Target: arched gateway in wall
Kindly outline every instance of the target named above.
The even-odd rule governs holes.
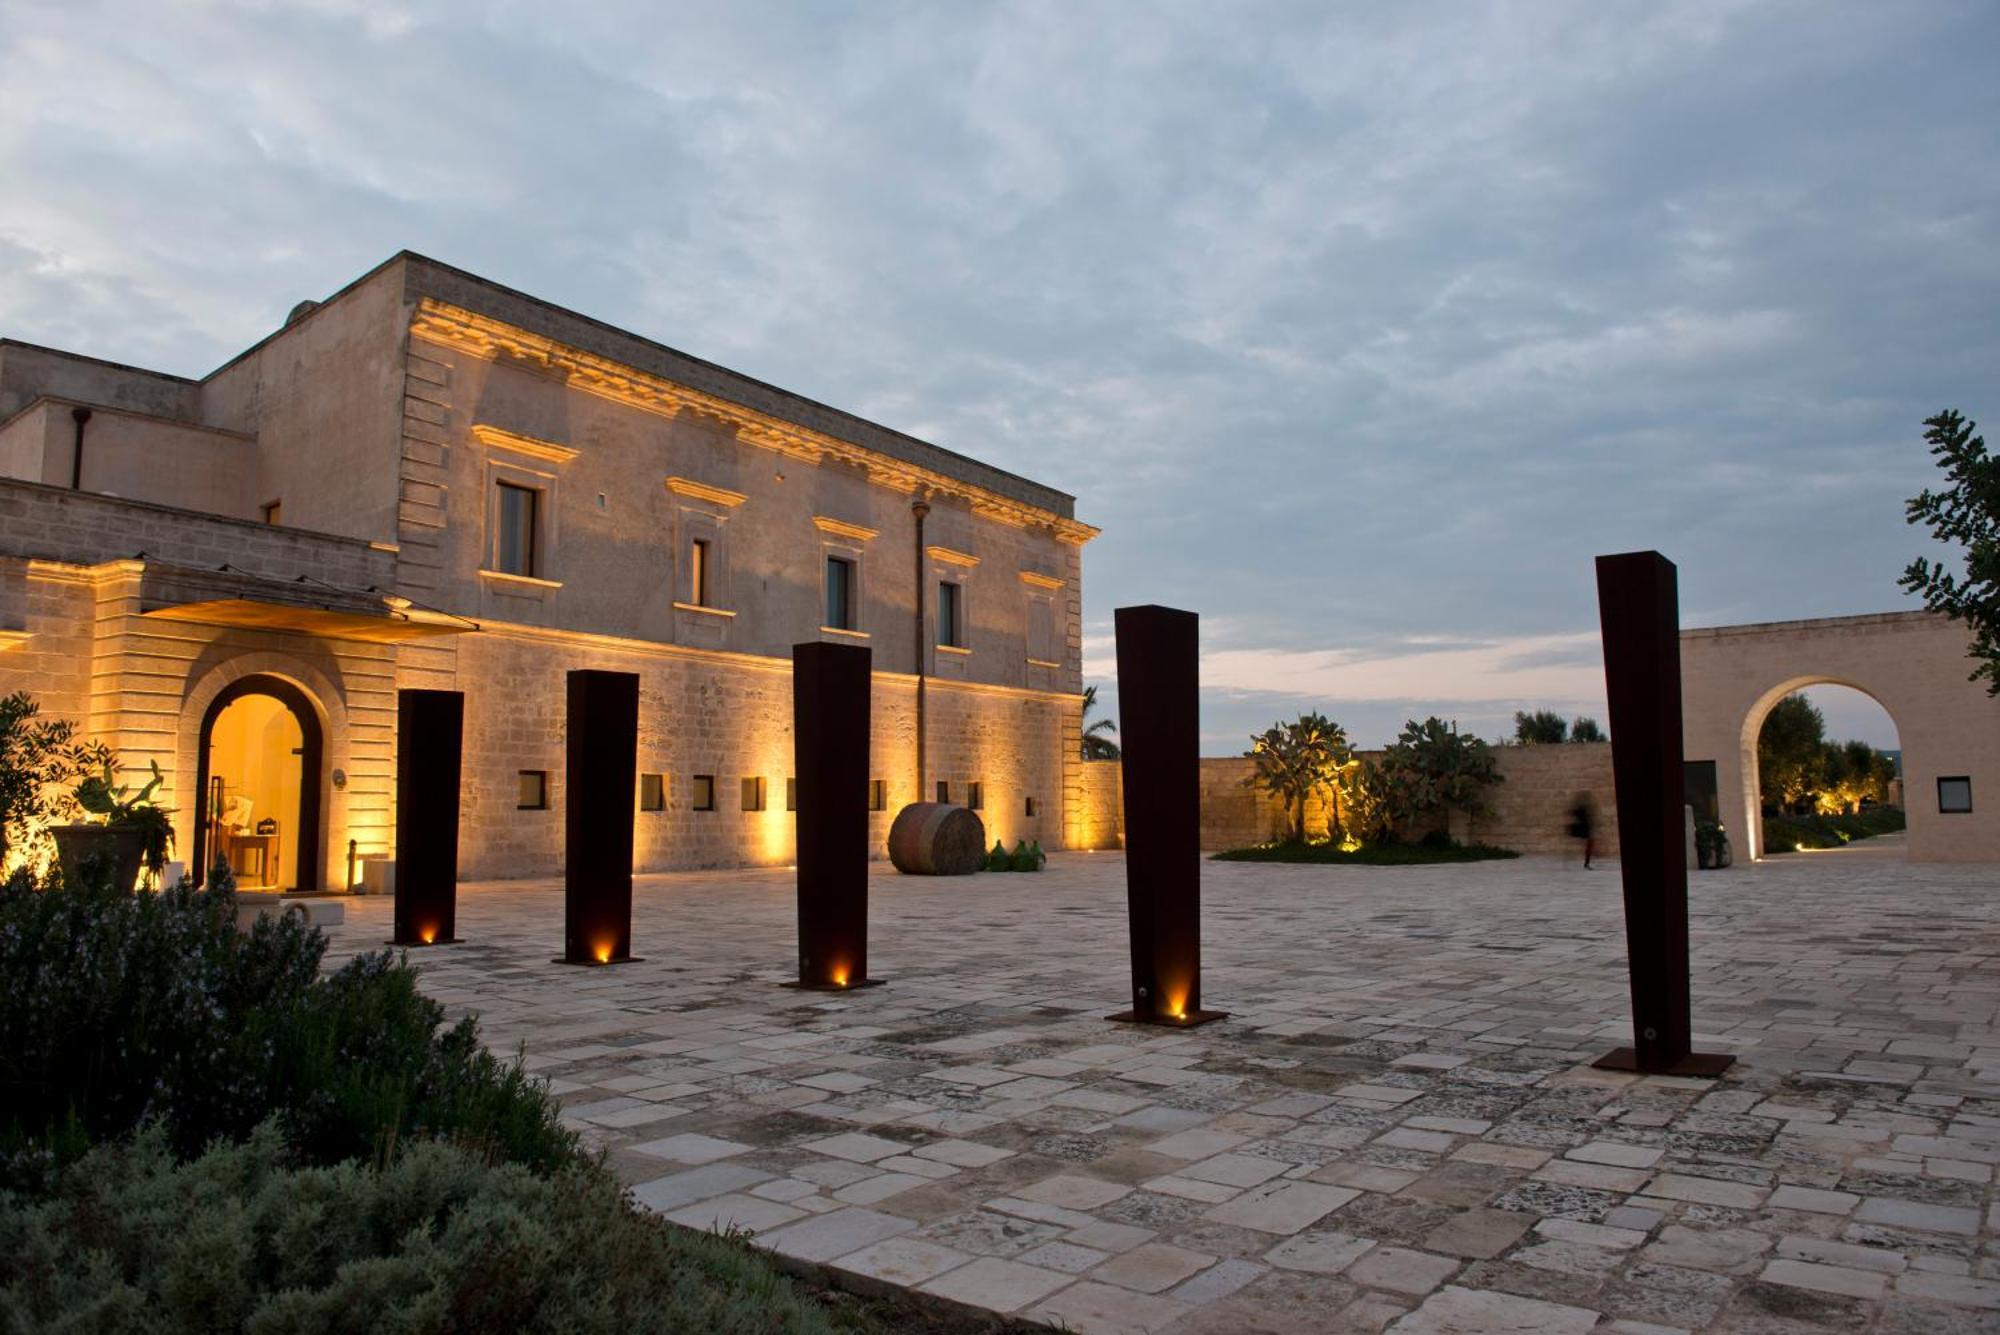
[[[1910,612],[1683,630],[1681,638],[1685,759],[1691,764],[1714,763],[1719,814],[1739,855],[1763,855],[1756,757],[1758,736],[1769,709],[1787,694],[1807,686],[1830,682],[1860,690],[1882,704],[1897,728],[1902,749],[1909,857],[1917,861],[2000,861],[2000,702],[1969,679],[1968,634],[1964,626],[1928,612]]]

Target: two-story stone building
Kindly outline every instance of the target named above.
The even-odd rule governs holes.
[[[414,685],[464,690],[467,704],[462,870],[470,878],[550,874],[561,865],[564,672],[586,666],[638,672],[642,687],[637,866],[658,869],[790,861],[790,646],[815,637],[869,645],[875,669],[872,802],[878,851],[896,809],[920,796],[978,807],[994,836],[1068,847],[1108,827],[1080,763],[1080,550],[1096,531],[1076,520],[1071,496],[406,252],[321,303],[303,303],[280,330],[199,381],[0,340],[0,693],[23,689],[114,747],[125,767],[160,763],[177,817],[178,856],[197,865],[227,855],[248,883],[340,889],[355,857],[392,855],[395,689]]]

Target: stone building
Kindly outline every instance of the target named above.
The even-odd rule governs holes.
[[[979,808],[992,836],[1069,847],[1106,826],[1080,768],[1080,552],[1097,530],[1075,520],[1073,497],[407,252],[320,303],[302,303],[281,329],[198,381],[0,340],[0,693],[23,689],[114,747],[124,767],[162,766],[180,857],[198,866],[226,853],[250,883],[341,889],[355,859],[392,856],[396,689],[437,686],[466,692],[461,867],[468,878],[550,874],[561,865],[564,672],[592,666],[639,673],[642,683],[636,862],[644,870],[789,862],[792,852],[789,656],[793,643],[820,638],[869,646],[875,670],[871,802],[878,853],[895,810],[922,795]]]

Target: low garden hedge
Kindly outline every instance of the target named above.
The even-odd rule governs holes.
[[[1818,815],[1805,816],[1769,815],[1764,818],[1763,847],[1767,855],[1796,851],[1838,848],[1855,841],[1906,829],[1905,812],[1893,807],[1876,807],[1856,814]]]

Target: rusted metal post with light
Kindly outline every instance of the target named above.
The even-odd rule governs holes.
[[[1597,557],[1596,566],[1614,773],[1635,1045],[1614,1050],[1593,1064],[1603,1069],[1702,1077],[1717,1076],[1734,1061],[1727,1055],[1693,1053],[1692,1040],[1684,800],[1683,735],[1676,567],[1656,551]]]
[[[597,670],[574,670],[567,673],[565,799],[565,952],[556,963],[603,965],[631,962],[631,919],[639,686],[637,674]]]
[[[402,689],[397,692],[397,736],[393,934],[390,944],[401,946],[428,946],[456,943],[455,923],[464,697],[459,691]],[[350,883],[352,879],[352,844],[350,840]]]
[[[1132,1009],[1108,1018],[1119,1021],[1188,1027],[1223,1018],[1225,1013],[1200,1009],[1200,799],[1199,782],[1198,617],[1192,612],[1150,605],[1116,609],[1115,620],[1133,1000]]]
[[[867,972],[868,836],[868,797],[872,672],[872,652],[866,647],[813,641],[793,646],[793,725],[796,789],[796,877],[799,935],[798,987],[817,990],[846,990],[880,983]]]

